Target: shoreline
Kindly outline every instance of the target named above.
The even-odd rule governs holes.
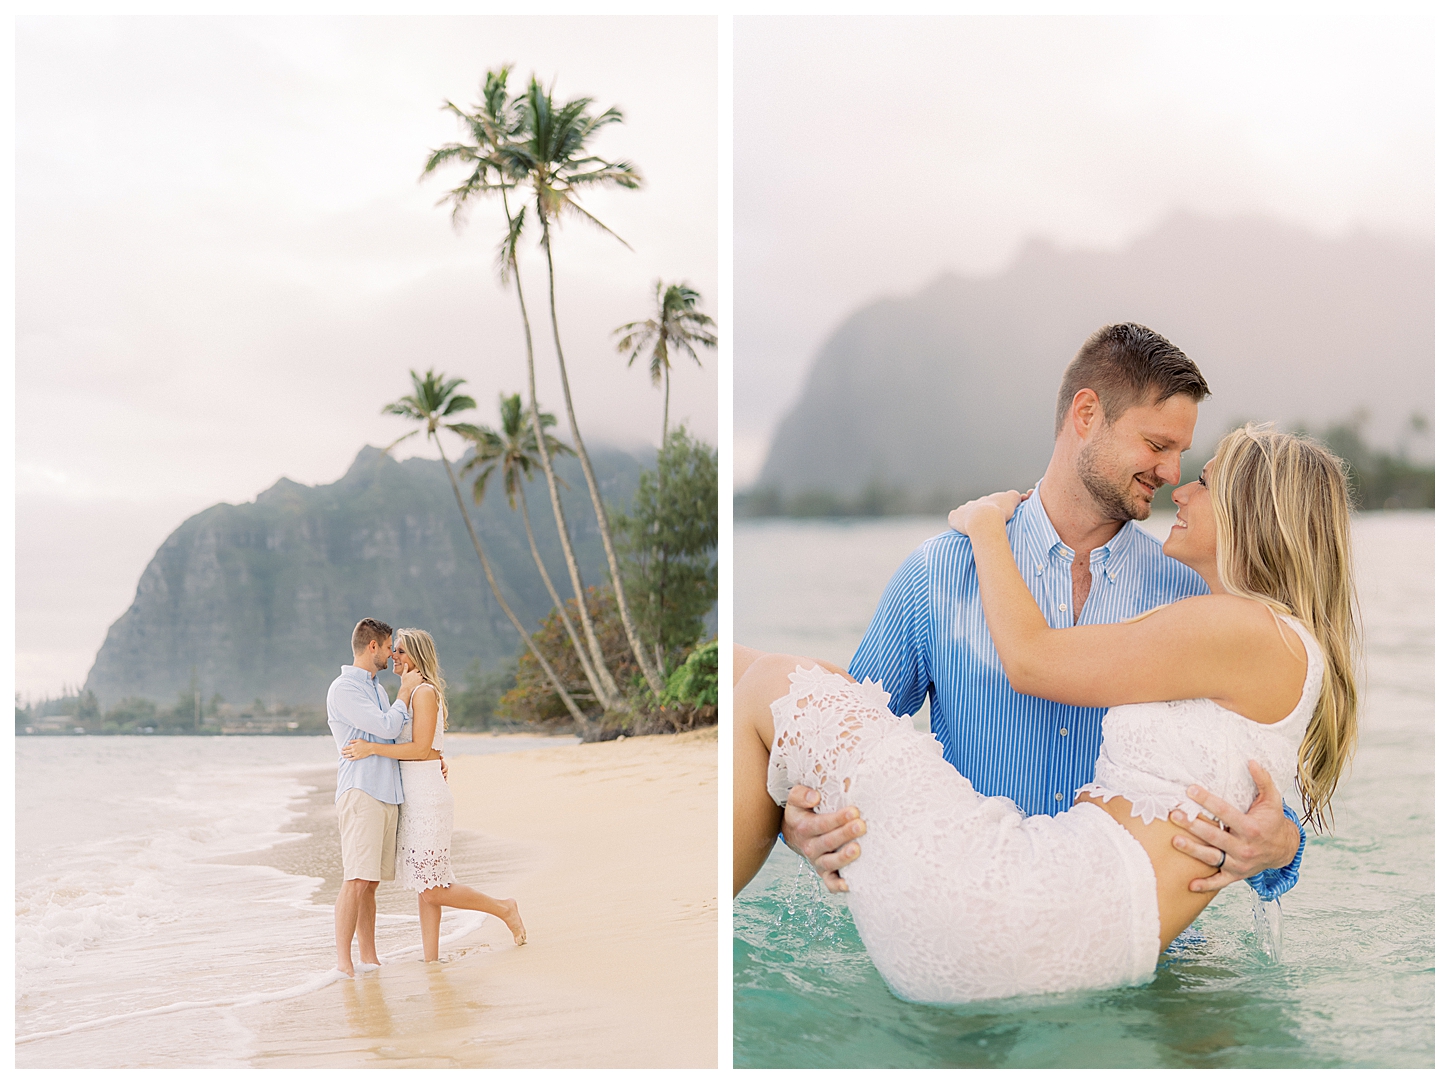
[[[530,937],[527,946],[515,947],[502,922],[491,917],[443,947],[440,964],[423,964],[420,949],[353,980],[341,980],[302,998],[238,1009],[237,1020],[256,1037],[255,1067],[715,1067],[716,1058],[716,934],[718,909],[715,846],[699,847],[699,832],[715,837],[717,740],[715,728],[631,740],[448,757],[455,800],[455,870],[460,880],[493,896],[516,897]],[[314,891],[313,902],[330,906],[337,889],[335,822],[330,825],[331,789],[321,785],[289,828],[310,832],[309,838],[282,844],[256,859],[289,871],[332,871]],[[379,914],[413,914],[414,897],[385,883],[379,890]],[[472,927],[472,913],[454,913]]]

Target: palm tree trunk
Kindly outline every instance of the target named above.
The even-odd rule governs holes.
[[[585,592],[564,514],[557,481],[547,449],[538,410],[531,330],[516,259],[510,259],[525,333],[530,416],[544,471],[553,511],[584,635],[604,699],[602,705],[610,710],[623,710],[627,707],[605,663],[591,617],[588,612]],[[506,217],[509,212],[505,193],[504,206]]]
[[[666,363],[664,367],[664,419],[662,433],[662,438],[661,451],[663,452],[668,435],[669,377],[669,365]]]
[[[461,514],[464,520],[468,533],[494,597],[533,654],[581,731],[588,726],[588,720],[569,693],[534,641],[502,596],[465,506],[450,463],[435,430],[431,435],[440,452]]]
[[[663,682],[644,649],[632,619],[625,594],[606,514],[592,467],[579,431],[572,401],[557,320],[555,283],[550,233],[546,218],[541,225],[548,269],[551,324],[557,353],[566,410],[575,444],[599,526],[623,627],[639,666],[656,698],[661,699],[664,693]]]
[[[567,632],[596,701],[603,707],[609,706],[605,696],[590,665],[573,623],[569,616],[568,609],[560,598],[540,554],[530,521],[526,498],[521,482],[519,489],[519,499],[527,537],[531,551],[542,579]]]

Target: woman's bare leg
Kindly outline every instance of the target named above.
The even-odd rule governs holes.
[[[443,906],[480,911],[497,917],[504,921],[513,935],[516,945],[523,945],[526,940],[526,932],[515,899],[496,899],[469,887],[457,884],[432,888],[420,893],[420,916],[425,902],[439,908]],[[436,926],[434,955],[436,959]]]
[[[763,653],[736,647],[737,667],[743,651],[753,656],[735,683],[734,714],[734,774],[733,849],[734,891],[736,895],[757,874],[770,852],[780,831],[782,811],[766,790],[770,751],[776,736],[770,705],[790,690],[790,676],[799,665],[808,669],[816,665],[849,677],[844,670],[832,664],[800,656]]]
[[[418,906],[425,963],[438,961],[441,918],[442,909],[440,905],[426,901],[423,894],[419,894]]]

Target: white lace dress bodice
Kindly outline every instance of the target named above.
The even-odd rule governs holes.
[[[1323,653],[1317,641],[1297,619],[1281,618],[1284,625],[1296,631],[1309,657],[1300,698],[1290,715],[1273,724],[1256,723],[1207,699],[1145,703],[1111,707],[1102,720],[1102,742],[1092,781],[1077,792],[1099,798],[1123,797],[1132,802],[1132,815],[1147,823],[1166,818],[1173,809],[1184,809],[1190,817],[1206,812],[1184,793],[1189,785],[1198,784],[1242,810],[1247,810],[1258,790],[1246,766],[1251,758],[1265,768],[1282,794],[1293,794],[1299,748],[1318,701],[1324,672]]]
[[[454,809],[453,797],[442,775],[440,761],[436,760],[400,761],[404,799],[399,811],[397,834],[397,869],[400,886],[416,892],[451,884],[454,879],[450,858],[450,851]],[[441,717],[435,729],[431,747],[443,752],[443,722]],[[399,743],[412,742],[413,726],[411,716],[399,736]]]

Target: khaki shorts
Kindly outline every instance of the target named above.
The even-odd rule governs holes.
[[[349,788],[336,802],[340,829],[344,880],[391,881],[395,879],[395,859],[398,806],[380,801],[359,788]]]

